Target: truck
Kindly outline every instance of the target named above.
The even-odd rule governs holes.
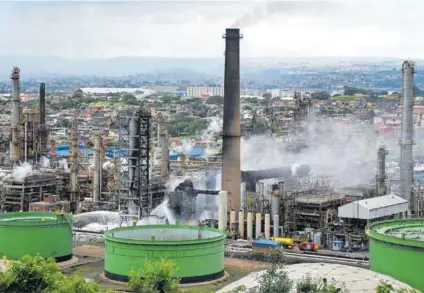
[[[303,242],[299,244],[298,248],[302,251],[317,251],[318,249],[319,248],[317,243],[309,242]]]
[[[294,240],[291,238],[274,237],[272,237],[271,240],[282,243],[284,248],[292,249],[295,245]]]

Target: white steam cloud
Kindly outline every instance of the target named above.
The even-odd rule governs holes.
[[[49,168],[50,166],[50,161],[47,157],[43,156],[44,157],[41,157],[40,163],[42,168]]]
[[[14,167],[13,172],[6,178],[12,178],[17,181],[22,181],[33,172],[33,168],[32,165],[26,162],[22,163],[24,164]]]
[[[66,159],[63,159],[59,161],[59,166],[65,170],[65,171],[68,170],[68,163]]]
[[[223,120],[219,118],[215,117],[210,117],[208,126],[201,135],[201,138],[204,139],[212,139],[217,135],[219,135],[222,130],[223,122]]]
[[[211,142],[216,142],[216,138],[219,137],[222,131],[223,124],[223,120],[220,118],[214,117],[210,117],[208,126],[203,132],[200,137],[204,140],[208,140]],[[217,150],[213,148],[210,144],[208,144],[205,150],[207,155],[217,154]]]
[[[265,137],[253,137],[249,140],[242,141],[241,154],[242,170],[257,170],[305,164],[309,164],[313,176],[331,176],[335,186],[339,187],[370,183],[375,177],[376,152],[379,141],[377,136],[369,125],[350,121],[320,120],[322,121],[311,121],[306,132],[293,138],[291,142],[285,142]],[[309,146],[296,153],[291,152],[287,147],[301,143]]]
[[[337,3],[336,1],[271,1],[257,6],[250,12],[245,14],[239,18],[233,23],[232,28],[245,28],[259,23],[263,20],[271,17],[275,15],[288,16],[292,16],[295,14],[301,14],[304,16],[311,17],[316,16],[329,11],[330,9],[334,8]]]

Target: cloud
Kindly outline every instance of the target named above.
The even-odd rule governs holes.
[[[7,41],[7,46],[0,46],[0,55],[51,55],[69,58],[106,58],[122,56],[191,57],[221,57],[225,46],[221,36],[230,25],[240,25],[244,36],[241,53],[243,57],[342,56],[366,56],[423,57],[424,39],[418,37],[423,23],[420,13],[424,8],[424,2],[417,0],[371,1],[280,1],[274,2],[256,1],[235,2],[227,1],[192,1],[92,2],[0,2],[0,38]]]

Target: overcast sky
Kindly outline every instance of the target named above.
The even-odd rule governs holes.
[[[424,0],[396,0],[378,1],[374,0],[362,1],[351,1],[281,1],[277,2],[255,1],[239,2],[217,1],[202,1],[106,2],[91,1],[83,2],[60,2],[56,1],[44,2],[0,2],[0,55],[32,55],[57,56],[69,58],[98,58],[124,56],[183,57],[221,57],[224,50],[224,42],[221,37],[227,27],[240,26],[244,37],[241,46],[242,57],[305,57],[328,56],[424,58],[424,41],[423,22]]]

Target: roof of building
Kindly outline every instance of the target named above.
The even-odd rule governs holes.
[[[403,198],[393,194],[389,194],[389,195],[380,196],[372,198],[365,199],[357,201],[357,204],[369,210],[372,210],[384,208],[390,206],[406,203],[408,202],[407,200]]]
[[[403,288],[412,289],[410,286],[388,276],[365,269],[361,268],[338,264],[316,263],[300,263],[302,264],[287,265],[285,269],[289,278],[294,281],[300,280],[308,275],[314,278],[326,278],[329,282],[333,282],[338,285],[344,285],[347,290],[352,293],[369,293],[374,292],[380,281],[382,280],[392,285],[395,289],[399,289]],[[226,286],[217,292],[218,293],[228,292],[237,287],[243,285],[248,289],[258,286],[258,281],[265,271],[261,271],[253,273]],[[295,286],[292,287],[292,293],[296,292]]]
[[[380,196],[356,201],[348,203],[338,208],[338,214],[340,218],[346,218],[363,219],[368,220],[386,217],[387,216],[391,216],[403,213],[408,210],[408,201],[398,196],[393,194],[388,195]]]

